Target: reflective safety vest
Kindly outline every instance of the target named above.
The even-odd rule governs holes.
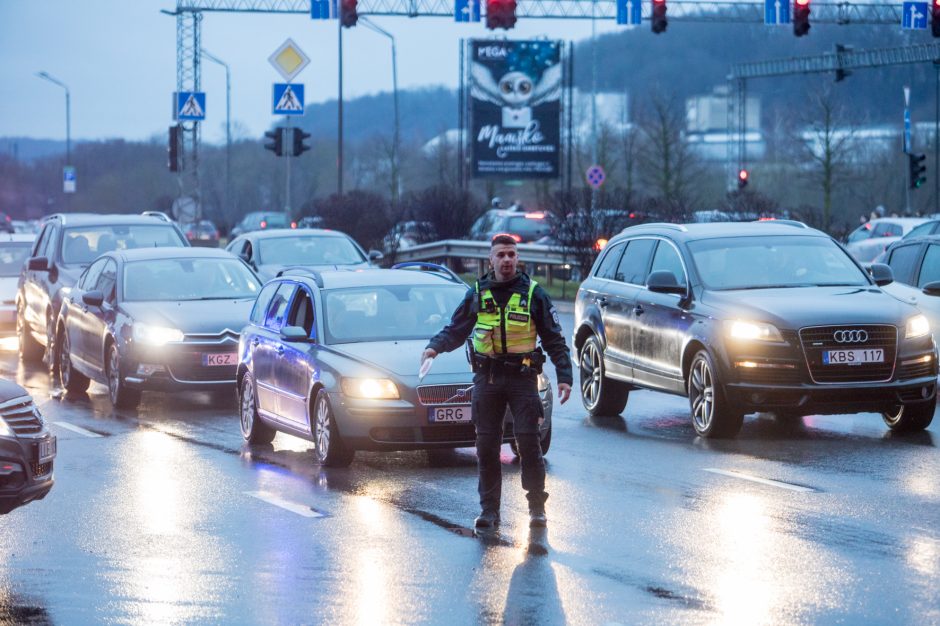
[[[476,324],[473,330],[472,340],[474,351],[479,354],[489,355],[508,354],[518,354],[532,352],[536,350],[537,332],[536,327],[531,318],[530,305],[537,282],[530,280],[528,294],[513,293],[505,307],[500,310],[490,289],[480,290],[479,281],[474,286],[479,305]]]

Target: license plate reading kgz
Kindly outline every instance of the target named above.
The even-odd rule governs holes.
[[[471,407],[468,405],[459,405],[461,406],[433,407],[429,409],[429,422],[447,422],[451,423],[458,422],[471,422]]]
[[[852,349],[850,350],[835,350],[823,351],[822,356],[824,365],[860,365],[870,363],[884,363],[884,353],[883,349]]]
[[[204,366],[214,366],[237,365],[237,353],[204,353],[202,356],[202,362]]]

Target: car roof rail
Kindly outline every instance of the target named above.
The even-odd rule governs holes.
[[[276,277],[281,277],[287,275],[301,275],[311,277],[319,288],[325,287],[320,272],[311,268],[303,266],[290,266],[282,269],[277,272]]]
[[[390,267],[390,269],[396,269],[417,270],[429,272],[435,275],[438,275],[452,282],[466,284],[459,276],[446,266],[438,264],[426,262],[416,262],[406,262],[398,263]]]
[[[172,222],[171,218],[165,213],[160,211],[150,210],[146,210],[140,214],[144,216],[154,217],[162,220],[168,222]]]
[[[787,219],[775,219],[755,220],[753,221],[768,223],[778,224],[800,228],[807,229],[811,228],[803,222],[797,220]]]
[[[645,228],[652,227],[665,228],[682,232],[689,232],[685,225],[667,222],[649,222],[651,223],[640,224],[628,227],[626,228]]]

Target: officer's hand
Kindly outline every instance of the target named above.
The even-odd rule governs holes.
[[[428,348],[422,353],[421,360],[422,365],[424,361],[429,358],[431,359],[435,358],[438,354],[434,349]]]
[[[558,383],[558,395],[560,404],[564,404],[569,398],[571,394],[572,389],[570,384],[564,383]]]

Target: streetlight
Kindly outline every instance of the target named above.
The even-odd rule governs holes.
[[[67,144],[66,149],[66,166],[70,165],[71,161],[70,156],[70,92],[68,86],[50,75],[46,71],[41,71],[36,74],[37,77],[41,78],[61,87],[65,90],[66,106],[66,140]]]
[[[231,154],[230,102],[230,69],[228,64],[214,56],[204,49],[201,49],[201,54],[211,61],[223,66],[225,70],[226,88],[226,163],[225,186],[225,215],[227,216],[230,209],[229,205],[230,199],[230,176]]]
[[[395,119],[392,164],[393,185],[392,189],[393,200],[397,203],[400,191],[399,170],[400,128],[398,95],[397,78],[397,68],[396,45],[395,37],[380,27],[364,16],[360,16],[359,21],[374,31],[389,38],[391,42],[393,90],[394,116]]]

